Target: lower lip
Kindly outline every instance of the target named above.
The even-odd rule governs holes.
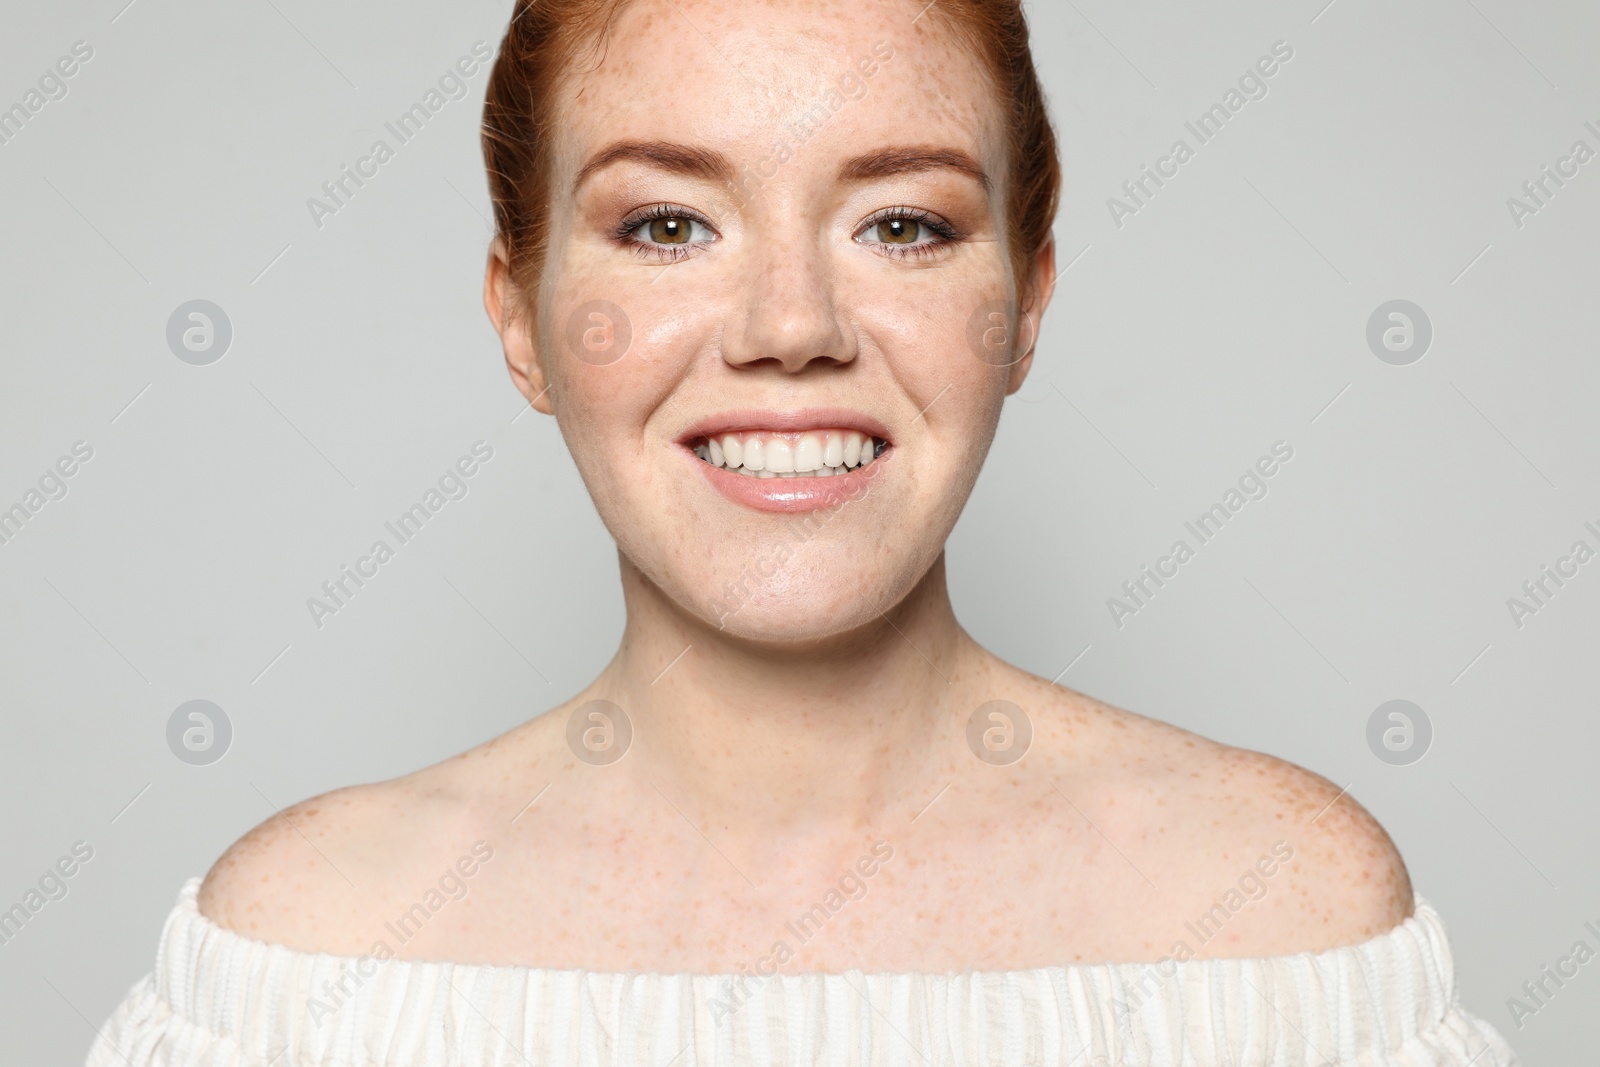
[[[685,449],[685,455],[698,467],[712,486],[733,502],[761,511],[781,513],[809,512],[835,506],[865,496],[895,451],[891,446],[870,463],[841,475],[762,478],[733,472],[701,460],[692,450]]]

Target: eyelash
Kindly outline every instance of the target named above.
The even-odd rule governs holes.
[[[692,244],[677,246],[669,246],[641,241],[633,235],[642,226],[657,219],[670,218],[682,218],[701,225],[715,234],[715,229],[706,218],[699,213],[679,205],[662,203],[629,214],[617,227],[614,236],[617,241],[642,258],[653,258],[659,261],[677,262],[693,252],[696,246]]]
[[[884,242],[862,242],[880,245],[887,254],[899,257],[918,257],[938,253],[962,239],[963,235],[947,221],[927,210],[906,205],[883,209],[871,216],[857,233],[857,237],[871,229],[885,222],[900,220],[914,222],[930,230],[940,239],[922,244],[906,246],[891,245]]]
[[[669,246],[641,241],[633,235],[645,224],[662,218],[682,218],[701,225],[715,234],[716,230],[703,215],[680,205],[661,203],[630,213],[616,228],[613,238],[642,258],[653,258],[659,261],[678,262],[695,251],[696,245]],[[925,227],[938,237],[936,241],[906,246],[893,245],[879,241],[861,243],[881,245],[884,254],[900,257],[919,257],[937,253],[962,239],[963,235],[951,224],[926,209],[903,205],[882,209],[870,216],[857,232],[856,239],[874,227],[890,221],[903,220]]]

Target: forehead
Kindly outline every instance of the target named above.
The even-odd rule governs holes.
[[[560,155],[569,174],[599,146],[622,138],[654,139],[712,147],[744,163],[771,155],[776,145],[787,144],[799,162],[830,160],[881,144],[938,143],[969,152],[998,180],[1001,147],[999,103],[980,63],[941,22],[910,0],[633,0],[615,21],[603,46],[590,57],[579,58],[558,97]]]

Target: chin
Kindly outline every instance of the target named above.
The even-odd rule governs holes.
[[[855,448],[841,449],[847,471],[820,477],[808,471],[793,477],[758,479],[707,463],[704,430],[695,429],[673,448],[672,460],[642,486],[596,457],[600,483],[611,491],[594,494],[603,520],[619,545],[629,567],[680,613],[723,635],[764,645],[803,648],[861,632],[912,595],[937,561],[975,479],[976,470],[926,461],[917,472],[886,440],[878,444],[874,461]],[[828,449],[803,444],[792,451],[796,465],[830,461]],[[822,507],[804,498],[806,492],[822,494]],[[710,452],[710,457],[725,461],[727,453]],[[800,431],[798,437],[832,435]]]
[[[796,597],[780,599],[768,596],[755,596],[729,612],[719,605],[705,621],[730,636],[762,644],[804,646],[828,641],[857,630],[878,617],[878,613],[865,599],[858,596],[844,600],[821,597]]]
[[[745,563],[736,568],[717,568],[694,581],[692,594],[677,599],[709,626],[727,635],[764,644],[805,646],[851,634],[879,619],[907,597],[925,575],[939,552],[914,552],[897,559],[869,554],[882,546],[868,530],[859,530],[843,541],[801,549],[776,567]],[[862,552],[857,546],[870,546],[869,552]]]

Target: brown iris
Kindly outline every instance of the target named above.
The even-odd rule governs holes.
[[[880,240],[887,244],[914,244],[920,235],[921,224],[913,220],[903,219],[888,219],[878,223],[877,230]]]
[[[692,227],[690,220],[680,217],[665,217],[651,220],[649,233],[652,240],[661,244],[687,244]]]

